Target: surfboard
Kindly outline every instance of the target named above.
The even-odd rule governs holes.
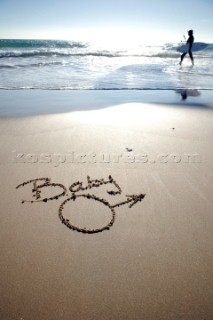
[[[201,50],[205,49],[208,45],[207,43],[199,42],[194,42],[192,46],[192,52],[200,51]],[[188,52],[189,48],[189,44],[185,44],[181,45],[178,47],[176,49],[177,52],[182,52],[180,53]]]

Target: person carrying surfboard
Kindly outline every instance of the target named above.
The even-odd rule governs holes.
[[[184,58],[187,53],[189,53],[190,58],[192,62],[192,66],[194,63],[194,61],[192,53],[192,46],[194,42],[193,30],[189,30],[188,33],[189,37],[186,43],[189,44],[189,48],[187,52],[185,52],[181,55],[181,59],[180,64],[181,65]]]

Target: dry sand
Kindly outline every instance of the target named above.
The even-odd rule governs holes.
[[[209,320],[213,317],[212,247],[213,211],[212,196],[213,174],[213,157],[212,140],[213,134],[212,107],[201,107],[137,103],[127,103],[96,110],[15,118],[1,118],[0,130],[1,220],[0,226],[1,248],[1,288],[0,319],[5,320],[69,320],[73,319],[84,320],[156,320],[160,319]],[[15,189],[17,185],[39,178],[50,178],[50,183],[61,184],[36,188],[38,200],[55,198],[47,201],[38,201],[32,196],[33,182]],[[90,234],[71,230],[59,218],[60,206],[63,202],[61,211],[65,219],[69,219],[71,225],[92,230],[108,226],[109,230]],[[71,196],[70,185],[77,195],[94,195],[90,198],[79,196],[66,202]],[[127,196],[146,194],[142,202]],[[63,186],[67,188],[64,196],[53,198],[64,191]],[[41,185],[45,181],[38,181],[36,186]],[[115,221],[110,224],[114,212]],[[107,191],[118,192],[111,195]]]

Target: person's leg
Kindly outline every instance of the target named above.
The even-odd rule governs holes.
[[[181,55],[180,65],[181,65],[184,58],[187,53],[186,52]]]
[[[194,61],[193,56],[191,51],[189,51],[189,55],[192,62],[193,65],[194,63]]]

